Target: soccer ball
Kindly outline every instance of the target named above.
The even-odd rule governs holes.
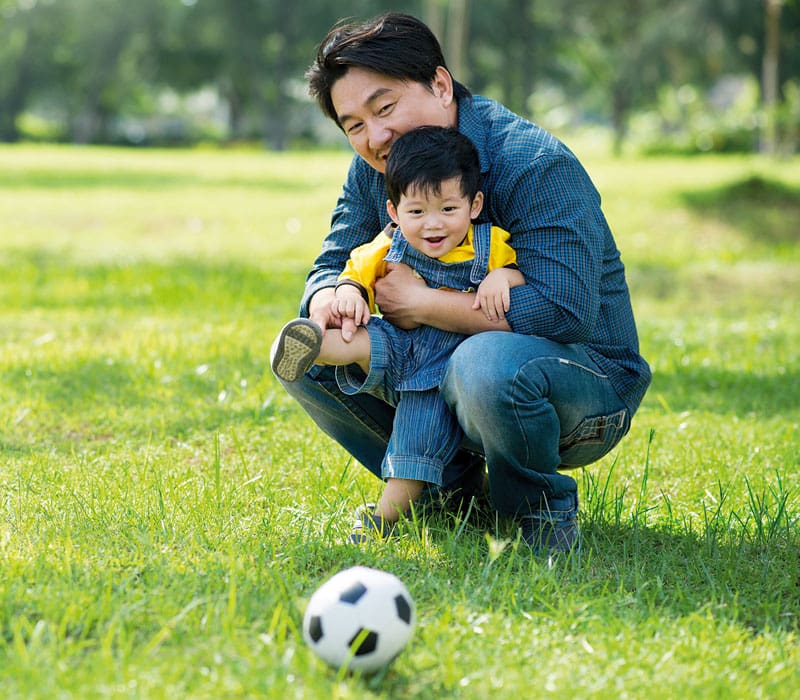
[[[327,663],[336,668],[346,667],[350,670],[372,673],[388,665],[402,650],[410,639],[415,623],[415,608],[414,603],[404,584],[395,576],[386,572],[362,566],[356,566],[337,573],[320,586],[310,599],[303,618],[303,636],[314,652]]]

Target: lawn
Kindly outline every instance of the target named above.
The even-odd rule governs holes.
[[[410,528],[400,542],[361,551],[342,545],[355,506],[378,494],[380,485],[312,425],[274,380],[268,366],[268,346],[283,322],[295,314],[305,274],[319,247],[348,162],[348,153],[273,154],[242,151],[156,151],[22,146],[0,148],[0,696],[7,698],[607,698],[798,698],[800,690],[800,160],[777,162],[751,157],[615,159],[577,147],[599,189],[627,269],[644,352],[654,371],[654,382],[624,442],[603,461],[578,473],[584,546],[580,556],[550,568],[518,547],[511,523],[484,525],[436,517]],[[317,586],[336,571],[358,563],[385,569],[403,579],[417,603],[418,626],[410,645],[387,672],[375,677],[349,677],[326,668],[306,647],[299,632],[304,605]]]

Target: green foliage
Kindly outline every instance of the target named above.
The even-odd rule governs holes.
[[[270,342],[284,321],[295,314],[306,270],[318,249],[349,158],[345,154],[275,155],[237,151],[146,151],[28,147],[0,148],[0,327],[0,693],[5,698],[100,697],[163,698],[523,698],[535,695],[604,698],[798,697],[800,655],[797,551],[800,546],[800,326],[800,260],[796,238],[800,173],[796,164],[741,156],[610,160],[572,144],[597,182],[628,271],[644,352],[654,368],[654,382],[627,438],[609,457],[580,473],[582,554],[549,567],[519,547],[514,523],[437,517],[408,524],[399,543],[359,551],[341,544],[355,506],[376,496],[380,485],[316,429],[274,380],[266,364]],[[336,570],[356,564],[378,566],[402,577],[417,602],[419,625],[411,644],[388,671],[373,678],[341,677],[323,666],[302,642],[300,623],[306,599]]]
[[[339,18],[366,18],[390,9],[410,12],[426,19],[436,29],[457,78],[478,92],[499,99],[514,110],[557,130],[567,123],[601,122],[613,129],[620,150],[635,116],[661,139],[648,144],[662,151],[752,150],[756,130],[774,119],[785,153],[797,147],[799,57],[793,49],[800,41],[800,2],[783,2],[780,20],[779,72],[781,93],[778,106],[763,115],[750,105],[746,114],[722,116],[706,96],[731,76],[748,76],[755,84],[761,80],[764,49],[764,3],[711,0],[609,0],[603,4],[584,0],[497,0],[491,3],[445,2],[441,0],[342,0],[336,3],[306,0],[302,4],[275,0],[139,0],[136,4],[119,0],[10,0],[0,6],[0,141],[38,140],[145,145],[195,144],[202,141],[261,142],[276,150],[331,139],[317,110],[305,95],[304,73],[320,40]],[[664,111],[674,92],[696,91],[696,103],[680,108],[677,124]],[[559,94],[561,110],[544,114],[538,107],[550,94]],[[455,6],[470,8],[464,13],[454,12]]]
[[[693,154],[705,152],[751,152],[757,149],[763,116],[759,107],[759,87],[756,81],[745,76],[729,76],[726,80],[719,83],[715,91],[706,96],[693,85],[684,85],[676,89],[670,86],[662,87],[656,110],[638,115],[633,124],[634,138],[640,145],[645,154]]]

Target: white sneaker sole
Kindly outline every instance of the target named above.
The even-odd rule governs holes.
[[[271,365],[274,373],[281,379],[287,382],[297,381],[313,364],[320,352],[322,341],[322,332],[317,324],[305,318],[298,318],[286,324],[280,332],[272,348],[271,355]]]

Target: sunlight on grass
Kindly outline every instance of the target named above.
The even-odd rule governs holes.
[[[800,172],[796,161],[774,162],[751,156],[612,160],[589,150],[586,159],[628,270],[643,352],[655,370],[653,384],[626,440],[598,465],[578,472],[584,545],[579,554],[550,568],[521,550],[514,523],[438,516],[408,526],[397,545],[357,551],[342,544],[354,507],[379,493],[376,481],[314,427],[274,380],[266,362],[270,343],[282,323],[295,314],[306,272],[320,245],[349,160],[349,153],[277,154],[240,151],[151,151],[20,146],[0,148],[0,457],[0,693],[7,698],[96,697],[475,698],[567,695],[580,698],[721,697],[798,697],[800,607],[797,551],[800,544],[800,254],[797,230]],[[298,628],[306,599],[331,573],[356,563],[390,570],[406,582],[417,603],[420,624],[409,648],[383,677],[336,677],[304,645]]]

